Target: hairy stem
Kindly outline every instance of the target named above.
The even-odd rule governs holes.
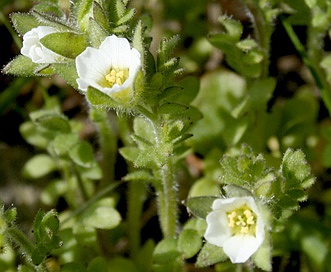
[[[172,238],[176,236],[177,230],[178,207],[177,190],[177,182],[175,178],[173,161],[172,152],[173,150],[165,140],[163,136],[162,126],[160,120],[151,120],[154,129],[156,140],[156,147],[158,151],[158,155],[156,159],[157,165],[154,170],[154,174],[157,179],[161,181],[160,185],[155,187],[158,194],[158,198],[159,218],[162,232],[164,238]]]
[[[173,170],[172,160],[169,158],[166,163],[166,164],[161,167],[160,171],[160,175],[162,182],[162,191],[159,192],[159,198],[160,220],[162,232],[165,238],[172,238],[176,236],[177,228],[177,219],[178,215],[177,208],[178,210],[177,199],[177,184]]]
[[[15,227],[13,226],[9,227],[6,231],[6,235],[8,236],[9,240],[13,242],[16,246],[17,245],[27,263],[34,271],[39,272],[46,272],[47,270],[43,264],[38,265],[38,266],[34,265],[31,258],[34,248],[33,244],[28,239],[25,234]]]

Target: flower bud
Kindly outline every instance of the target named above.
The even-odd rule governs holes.
[[[60,62],[63,58],[62,56],[52,51],[44,46],[40,41],[44,37],[48,35],[59,31],[55,28],[46,26],[39,26],[34,28],[23,35],[23,46],[21,49],[21,53],[25,56],[29,57],[34,63],[55,63]]]

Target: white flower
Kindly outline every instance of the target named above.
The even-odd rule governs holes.
[[[76,58],[76,67],[79,78],[77,79],[78,87],[81,91],[87,91],[88,87],[90,86],[110,96],[111,96],[122,91],[128,92],[133,84],[135,77],[141,66],[140,53],[135,49],[130,47],[128,40],[124,38],[119,38],[114,35],[108,37],[103,41],[98,49],[89,47]]]
[[[261,214],[253,198],[251,197],[233,197],[235,198],[217,199],[213,202],[212,207],[213,211],[208,214],[206,218],[207,224],[207,228],[204,237],[209,243],[223,248],[224,252],[230,259],[232,263],[245,263],[251,255],[255,253],[262,243],[264,241],[265,235],[264,229],[265,225],[261,217]]]
[[[53,63],[60,62],[63,58],[62,56],[52,51],[41,44],[40,40],[44,37],[48,35],[59,31],[52,27],[44,26],[40,26],[33,29],[24,34],[23,39],[23,46],[21,49],[21,54],[26,56],[30,58],[34,63]]]

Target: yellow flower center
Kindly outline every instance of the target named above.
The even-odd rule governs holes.
[[[113,87],[114,84],[122,85],[129,76],[129,69],[114,69],[112,68],[109,73],[105,76],[105,78],[109,86],[109,87]]]
[[[237,209],[227,213],[228,222],[228,226],[232,229],[232,235],[242,234],[255,235],[256,229],[256,220],[257,218],[255,213],[246,205],[243,206]]]

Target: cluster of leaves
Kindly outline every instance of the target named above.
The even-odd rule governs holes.
[[[50,251],[59,248],[62,244],[61,238],[58,236],[59,228],[59,221],[57,212],[54,209],[47,212],[40,210],[35,217],[33,227],[34,243],[31,243],[21,231],[16,226],[15,222],[17,215],[17,211],[15,207],[12,207],[6,210],[2,206],[1,211],[1,246],[4,251],[10,250],[12,242],[14,246],[18,246],[22,256],[26,261],[26,265],[19,265],[18,271],[45,271],[46,269],[44,262]]]

